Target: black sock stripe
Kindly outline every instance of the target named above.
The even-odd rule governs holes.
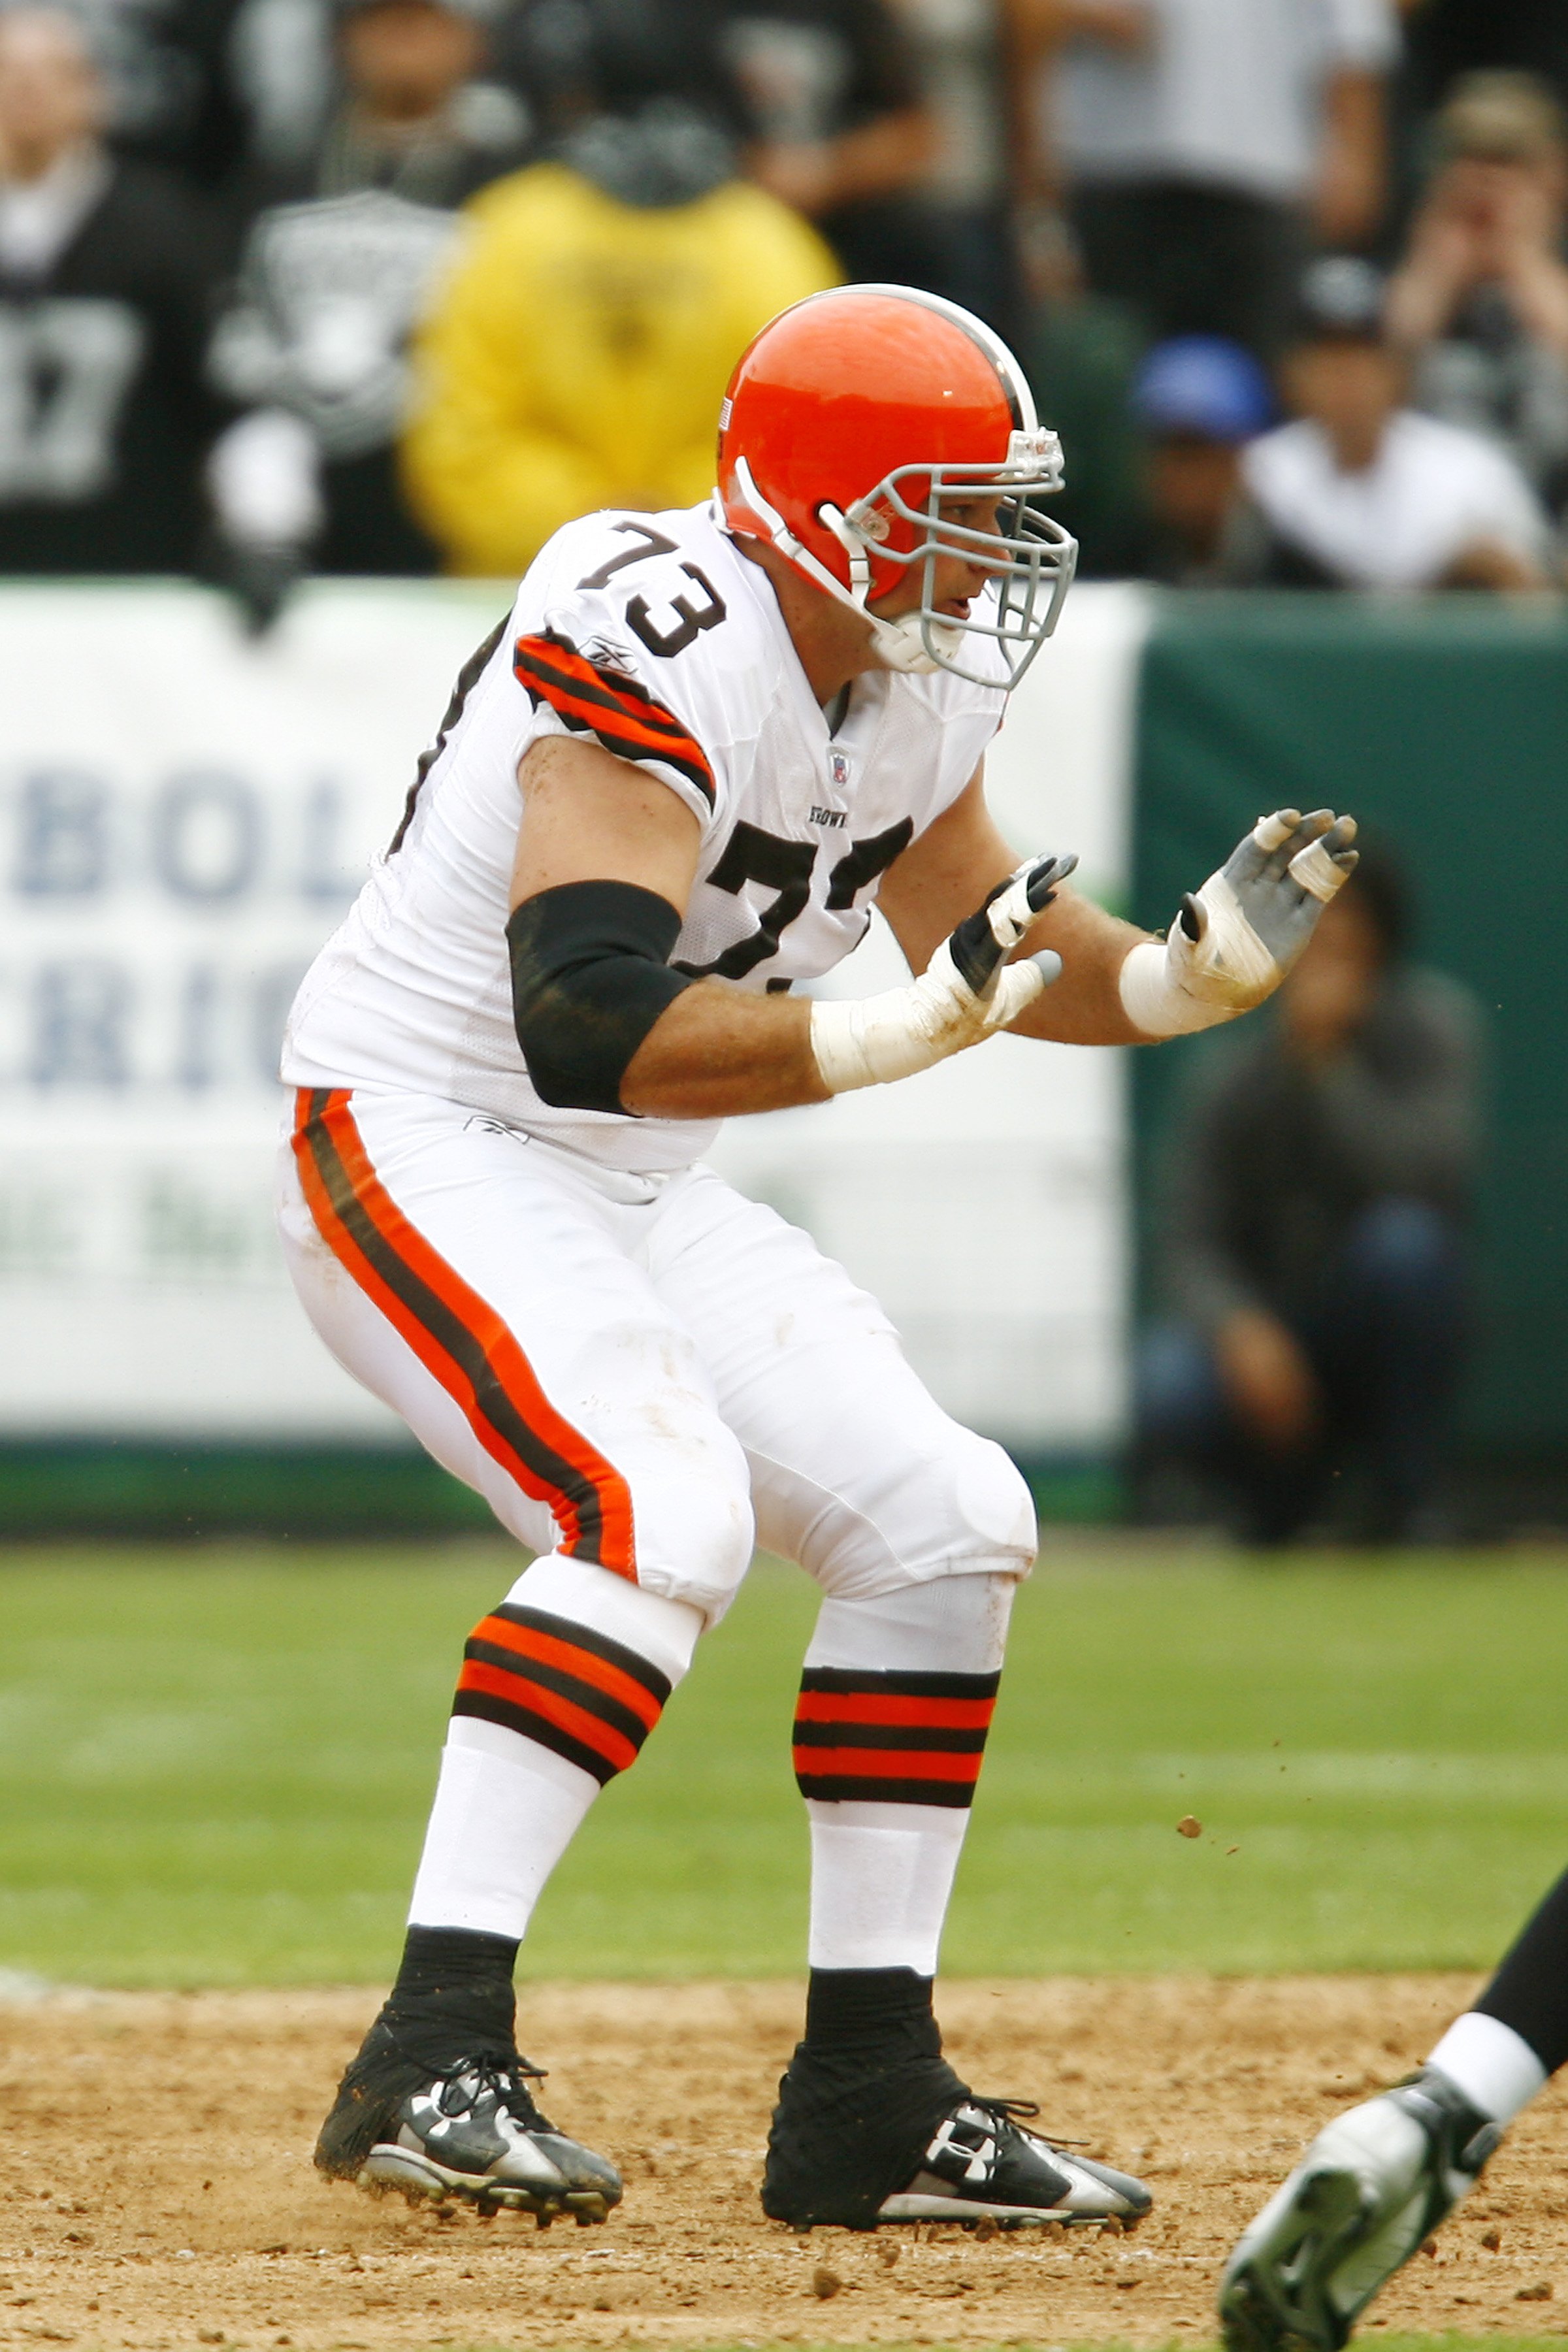
[[[482,1719],[506,1728],[549,1749],[589,1773],[602,1787],[616,1776],[618,1767],[546,1717],[534,1714],[525,1706],[487,1693],[459,1688],[454,1701],[452,1714]]]
[[[860,1748],[896,1754],[906,1751],[980,1754],[984,1750],[987,1734],[984,1728],[951,1728],[796,1720],[792,1733],[795,1748]]]
[[[994,1697],[1000,1686],[1001,1672],[983,1675],[900,1671],[877,1672],[807,1666],[802,1673],[800,1688],[812,1692],[976,1700]]]
[[[494,1643],[471,1637],[465,1644],[464,1658],[506,1672],[524,1684],[531,1682],[567,1700],[616,1731],[638,1749],[647,1737],[648,1726],[627,1707],[605,1693],[598,1685],[582,1680],[563,1669]]]
[[[969,1810],[975,1791],[973,1783],[818,1775],[796,1772],[797,1785],[804,1799],[824,1801],[856,1801],[919,1804]]]
[[[490,1615],[565,1643],[618,1669],[647,1690],[661,1706],[669,1699],[673,1686],[669,1679],[641,1654],[579,1622],[562,1618],[542,1610],[507,1601],[489,1612]]]
[[[338,1218],[369,1264],[463,1373],[472,1393],[476,1411],[544,1486],[572,1502],[579,1530],[574,1554],[601,1565],[603,1517],[598,1493],[592,1481],[531,1430],[495,1374],[481,1343],[455,1313],[404,1260],[364,1208],[327,1127],[324,1113],[331,1097],[328,1089],[313,1092],[306,1136],[313,1161]]]

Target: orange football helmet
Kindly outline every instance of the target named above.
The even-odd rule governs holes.
[[[781,313],[758,333],[737,365],[720,414],[719,499],[728,530],[769,542],[815,584],[868,615],[881,659],[898,670],[945,669],[977,684],[1011,688],[1055,625],[1077,562],[1077,541],[1030,500],[1062,486],[1061,447],[1055,433],[1039,426],[1024,373],[999,337],[958,305],[909,288],[863,284],[816,293]],[[943,554],[984,563],[993,579],[966,619],[941,611],[933,600],[934,563]],[[870,609],[914,564],[924,567],[919,609],[890,622]],[[943,509],[984,499],[995,501],[994,530],[973,529]]]

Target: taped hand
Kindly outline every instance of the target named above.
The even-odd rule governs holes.
[[[1305,949],[1324,907],[1347,880],[1356,863],[1354,819],[1324,810],[1306,815],[1289,809],[1263,817],[1196,894],[1186,895],[1164,943],[1142,942],[1130,952],[1121,968],[1120,988],[1123,1008],[1135,1026],[1154,1038],[1186,1034],[1235,1017],[1262,1002],[1274,991]]]
[[[819,1074],[832,1094],[907,1076],[984,1039],[1014,1021],[1061,971],[1060,957],[1048,950],[1010,964],[1005,961],[1078,862],[1075,856],[1027,860],[939,946],[923,975],[906,986],[861,1001],[813,1003],[810,1038]]]

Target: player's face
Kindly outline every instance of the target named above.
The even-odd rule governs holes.
[[[957,620],[968,617],[973,599],[982,592],[988,579],[1006,570],[1009,559],[1005,542],[997,537],[995,560],[988,561],[983,549],[971,557],[939,555],[934,565],[932,602],[936,610]],[[967,530],[993,537],[997,533],[999,507],[994,496],[942,499],[942,520]],[[869,601],[869,609],[882,619],[894,619],[917,609],[923,601],[924,564],[916,563],[885,593]]]

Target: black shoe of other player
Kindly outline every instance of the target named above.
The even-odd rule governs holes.
[[[348,2070],[318,2140],[314,2162],[324,2172],[374,2190],[398,2189],[410,2199],[462,2196],[483,2207],[509,2207],[534,2212],[542,2222],[570,2212],[581,2224],[602,2221],[624,2193],[620,2176],[607,2159],[561,2134],[536,2106],[527,2084],[543,2075],[513,2050],[476,2051],[438,2068],[412,2055],[384,2020],[378,2020]]]

